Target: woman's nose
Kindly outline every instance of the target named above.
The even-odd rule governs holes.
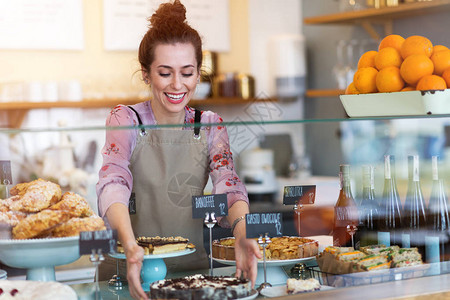
[[[171,84],[174,89],[181,89],[182,85],[182,82],[180,76],[174,76],[173,75]]]

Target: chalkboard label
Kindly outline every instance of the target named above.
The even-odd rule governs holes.
[[[13,184],[12,179],[11,166],[11,162],[7,160],[0,160],[0,185],[11,185]]]
[[[79,247],[79,251],[80,255],[92,254],[92,250],[99,251],[97,250],[101,249],[103,254],[110,253],[115,253],[117,246],[117,231],[109,229],[108,230],[96,231],[88,231],[80,232]]]
[[[283,196],[283,205],[292,205],[299,204],[297,205],[303,204],[301,205],[308,204],[314,204],[315,201],[316,187],[315,185],[308,185],[304,186],[285,186]]]
[[[253,213],[249,214],[246,214],[246,238],[259,238],[262,233],[263,237],[266,233],[269,237],[282,236],[282,213]]]
[[[214,212],[216,217],[223,216],[228,216],[228,209],[227,194],[214,194],[210,195],[194,196],[192,198],[192,212],[193,218],[205,218],[205,214]]]

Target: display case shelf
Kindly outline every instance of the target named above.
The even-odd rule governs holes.
[[[146,100],[138,97],[132,97],[128,98],[91,99],[85,99],[81,101],[68,101],[46,102],[0,102],[0,111],[6,112],[8,120],[8,128],[19,128],[26,114],[29,110],[36,109],[65,108],[82,108],[86,109],[103,108],[111,108],[118,104],[129,105],[144,101]],[[271,99],[267,98],[261,99],[246,99],[235,97],[231,98],[221,97],[216,98],[209,98],[201,100],[192,99],[189,105],[194,107],[203,106],[228,105],[234,105],[247,104],[256,101],[276,101],[276,99]]]
[[[336,13],[332,14],[309,17],[303,18],[304,24],[313,25],[326,24],[343,25],[360,24],[374,39],[379,40],[379,35],[372,26],[372,23],[379,23],[384,25],[384,34],[387,35],[392,34],[392,21],[396,19],[411,17],[450,10],[450,0],[436,0],[432,1],[424,1],[401,4],[397,6],[378,8],[374,8]]]

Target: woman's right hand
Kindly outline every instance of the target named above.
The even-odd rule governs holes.
[[[144,253],[144,249],[135,243],[135,244],[125,250],[126,257],[127,263],[127,276],[129,292],[133,299],[148,299],[147,295],[142,288],[140,279],[140,275],[143,262]]]

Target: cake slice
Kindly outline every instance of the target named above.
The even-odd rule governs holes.
[[[286,283],[287,287],[287,293],[290,294],[295,294],[299,293],[315,291],[316,290],[320,290],[321,286],[318,280],[314,278],[310,278],[305,280],[289,278]]]
[[[138,245],[144,248],[145,254],[161,254],[179,251],[194,247],[194,245],[190,244],[188,239],[179,236],[175,237],[161,237],[157,236],[155,237],[138,237],[137,240]]]

